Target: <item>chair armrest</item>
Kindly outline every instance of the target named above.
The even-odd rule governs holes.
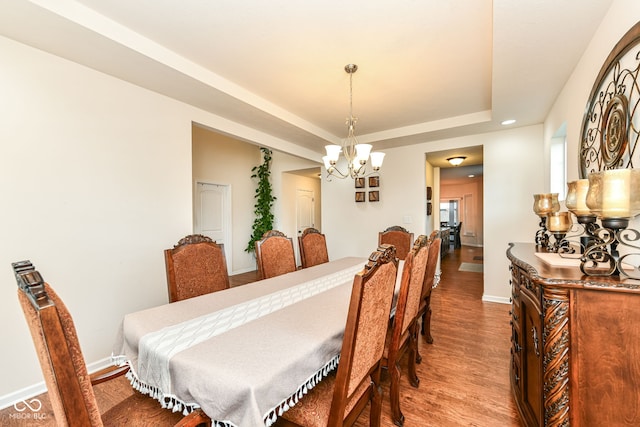
[[[212,423],[210,418],[200,409],[196,409],[188,415],[181,419],[174,427],[194,427],[202,425],[210,427]]]
[[[94,385],[102,383],[113,379],[125,374],[129,371],[129,366],[126,365],[121,367],[111,366],[96,372],[90,375],[91,384]]]

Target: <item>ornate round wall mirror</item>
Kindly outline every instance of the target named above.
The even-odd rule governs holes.
[[[640,21],[630,29],[615,46],[607,58],[596,79],[588,101],[583,119],[579,153],[580,177],[585,179],[589,173],[608,169],[633,168],[640,163],[640,151],[636,151],[640,138]]]

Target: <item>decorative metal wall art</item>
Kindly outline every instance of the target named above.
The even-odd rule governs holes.
[[[580,150],[580,170],[581,178],[587,178],[588,173],[607,169],[622,168],[633,168],[639,163],[637,148],[640,137],[640,82],[639,78],[640,62],[640,25],[636,24],[620,41],[613,49],[599,73],[592,89],[583,119]]]
[[[604,63],[594,83],[584,114],[579,152],[579,171],[582,179],[574,182],[574,189],[570,184],[567,199],[567,207],[576,215],[582,234],[577,245],[567,236],[568,248],[580,248],[580,267],[583,274],[594,276],[620,275],[640,279],[640,262],[634,261],[640,258],[640,231],[628,228],[630,220],[639,214],[638,206],[640,195],[640,170],[634,170],[635,166],[640,164],[640,152],[637,148],[640,140],[640,21],[630,29],[615,46]],[[585,199],[583,186],[585,178],[589,179],[588,190]],[[568,254],[571,250],[559,250],[562,256]],[[585,202],[588,209],[584,209]]]

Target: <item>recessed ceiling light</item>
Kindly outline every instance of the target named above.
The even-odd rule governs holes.
[[[472,178],[476,176],[472,174],[471,174],[467,176],[470,178]]]
[[[500,123],[503,125],[510,125],[515,123],[517,121],[514,119],[507,119],[509,120],[505,120]]]

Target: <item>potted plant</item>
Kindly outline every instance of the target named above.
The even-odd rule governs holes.
[[[251,237],[245,249],[246,252],[254,252],[255,248],[254,243],[262,238],[262,235],[273,228],[274,216],[272,212],[272,208],[276,197],[273,196],[273,191],[270,179],[271,156],[272,152],[266,148],[260,148],[263,155],[263,162],[259,165],[252,168],[252,173],[251,178],[256,178],[258,184],[254,196],[255,200],[254,209],[255,218],[253,224]]]

